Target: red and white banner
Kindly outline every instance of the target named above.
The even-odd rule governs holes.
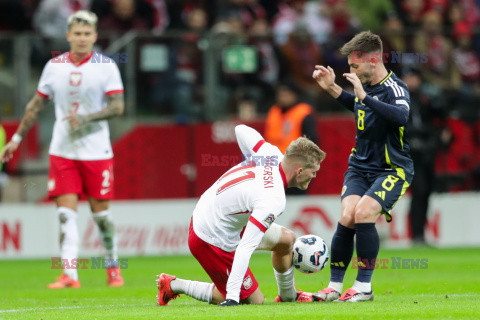
[[[189,254],[187,242],[189,223],[196,199],[184,200],[142,201],[116,201],[111,204],[117,231],[117,238],[120,256]],[[47,258],[59,255],[58,234],[58,221],[55,206],[51,204],[1,204],[0,209],[0,258]],[[480,215],[478,211],[480,193],[458,193],[432,196],[426,235],[428,241],[438,247],[457,246],[480,246],[480,234],[477,229],[480,224]],[[340,201],[338,196],[300,196],[288,198],[286,211],[278,218],[276,222],[293,230],[298,236],[310,233],[321,236],[329,245],[340,214]],[[382,217],[377,225],[383,246],[407,246],[409,242],[408,213],[410,201],[406,196],[397,205],[393,211],[393,221],[389,225]],[[91,216],[87,204],[83,203],[79,207],[79,217],[78,222],[81,242],[80,257],[98,256],[103,254],[97,228]]]

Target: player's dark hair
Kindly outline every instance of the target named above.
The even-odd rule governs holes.
[[[383,53],[383,46],[381,38],[377,35],[369,31],[364,31],[359,33],[353,37],[350,41],[343,45],[340,49],[340,53],[345,56],[349,56],[354,52],[358,54],[358,55],[366,53],[378,52]]]

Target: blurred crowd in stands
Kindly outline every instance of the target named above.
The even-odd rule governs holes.
[[[265,114],[274,103],[277,86],[284,81],[292,81],[299,90],[300,99],[312,105],[317,114],[345,111],[321,92],[311,77],[314,64],[330,65],[336,71],[338,84],[344,87],[350,86],[340,75],[349,70],[345,57],[340,56],[337,49],[359,31],[368,29],[382,35],[386,66],[404,79],[410,89],[412,99],[411,146],[414,154],[425,167],[435,167],[450,177],[461,171],[464,176],[459,178],[471,188],[480,188],[480,0],[228,0],[0,0],[0,32],[34,31],[45,39],[41,51],[46,52],[41,65],[45,63],[51,50],[67,50],[68,46],[64,40],[67,16],[80,9],[92,10],[99,16],[99,34],[116,33],[121,34],[133,30],[158,36],[175,33],[179,36],[162,40],[170,48],[168,68],[165,72],[138,71],[137,80],[138,93],[137,105],[140,113],[172,116],[180,123],[203,120],[204,90],[204,50],[200,40],[207,34],[215,34],[219,40],[224,39],[230,44],[254,46],[257,53],[257,69],[252,73],[231,73],[220,68],[217,96],[230,115],[246,120]],[[459,152],[454,159],[434,155],[454,149]],[[143,44],[153,43],[145,39]]]

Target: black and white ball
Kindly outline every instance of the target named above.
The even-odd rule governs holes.
[[[327,246],[325,242],[321,237],[314,235],[305,235],[297,238],[294,244],[293,255],[293,263],[296,269],[304,273],[315,273],[323,269],[327,263],[329,259],[329,251]]]

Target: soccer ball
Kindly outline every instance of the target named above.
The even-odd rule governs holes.
[[[321,237],[314,235],[303,235],[295,240],[293,251],[293,263],[296,269],[304,273],[315,273],[323,269],[327,263],[329,259],[329,251],[327,246],[325,242]]]

